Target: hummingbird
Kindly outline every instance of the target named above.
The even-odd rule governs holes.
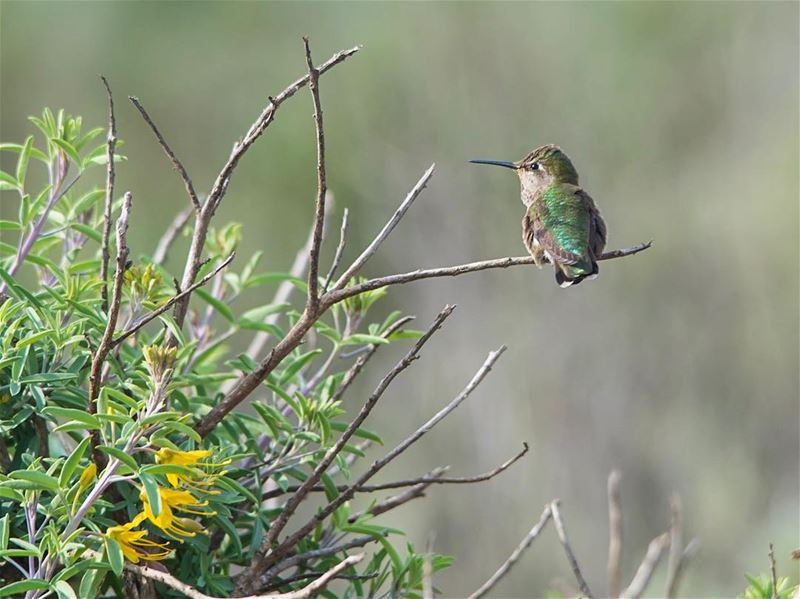
[[[562,288],[577,284],[587,278],[595,278],[598,273],[597,259],[602,253],[606,243],[606,226],[593,199],[579,185],[577,171],[568,157],[558,146],[550,144],[537,147],[518,162],[492,160],[471,160],[472,163],[494,165],[516,170],[521,186],[521,200],[526,209],[522,222],[524,244],[538,266],[548,261],[554,265],[556,281]]]

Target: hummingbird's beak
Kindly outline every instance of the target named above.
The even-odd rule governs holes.
[[[480,164],[496,165],[516,170],[517,166],[514,162],[506,161],[488,160],[477,159],[468,161],[471,163]]]

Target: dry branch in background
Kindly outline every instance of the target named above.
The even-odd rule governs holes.
[[[620,484],[621,474],[617,469],[610,473],[607,486],[609,518],[609,536],[608,565],[607,569],[609,597],[613,599],[619,597],[621,586],[622,529],[622,513],[620,493]]]

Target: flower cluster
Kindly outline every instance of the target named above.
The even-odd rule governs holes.
[[[178,515],[185,514],[196,516],[213,516],[217,513],[207,508],[208,501],[200,499],[191,491],[213,495],[219,492],[210,488],[218,477],[226,472],[220,468],[230,461],[217,463],[202,461],[213,454],[208,450],[183,451],[163,448],[156,452],[156,461],[160,464],[182,467],[166,474],[170,487],[157,486],[158,505],[153,505],[151,497],[143,488],[139,494],[144,508],[131,522],[107,528],[106,536],[119,544],[126,559],[134,563],[144,560],[160,560],[171,554],[168,544],[156,542],[145,538],[147,531],[134,529],[145,522],[150,522],[168,537],[182,542],[183,538],[196,536],[204,531],[203,526],[190,517]]]

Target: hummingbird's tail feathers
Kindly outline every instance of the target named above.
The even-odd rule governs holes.
[[[585,279],[592,279],[596,278],[599,272],[599,267],[597,262],[593,258],[589,261],[582,261],[574,265],[566,265],[554,261],[556,283],[562,288],[564,288],[579,284]]]

